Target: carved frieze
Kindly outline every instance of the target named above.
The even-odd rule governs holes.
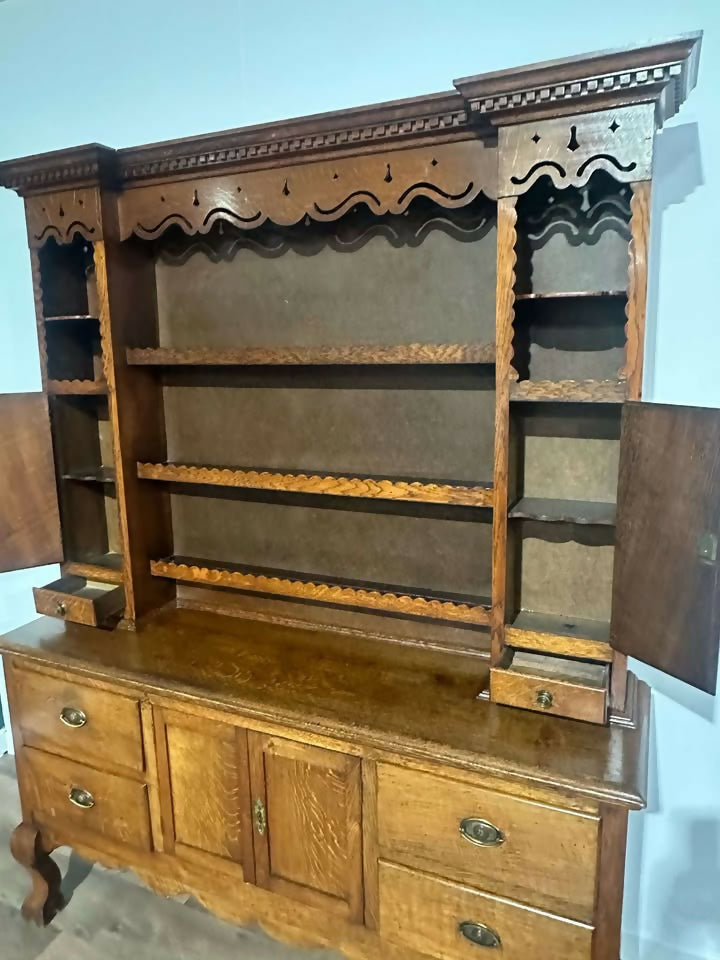
[[[102,227],[99,190],[95,188],[81,188],[33,196],[25,198],[26,219],[29,243],[32,248],[42,246],[50,237],[54,237],[59,243],[70,243],[77,232],[86,240],[93,242],[102,239]]]
[[[516,196],[526,192],[540,177],[549,176],[556,188],[583,187],[597,170],[604,170],[620,182],[628,183],[651,179],[653,144],[655,124],[653,104],[647,103],[635,106],[515,125],[501,128],[499,132],[499,175],[498,192],[500,196]]]
[[[466,206],[482,192],[492,198],[496,193],[497,171],[497,151],[477,139],[404,150],[362,155],[299,165],[251,171],[247,173],[150,185],[128,190],[120,200],[122,237],[127,238],[133,233],[143,238],[156,238],[172,225],[177,225],[188,235],[208,233],[217,221],[226,221],[242,229],[253,229],[268,220],[283,227],[295,224],[307,217],[316,221],[334,221],[362,203],[374,214],[404,213],[415,197],[424,196],[447,208]]]

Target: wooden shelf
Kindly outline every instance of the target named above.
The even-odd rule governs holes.
[[[54,395],[103,395],[107,394],[107,384],[105,381],[93,380],[48,380],[46,385],[48,393]]]
[[[563,292],[541,293],[519,293],[515,295],[515,301],[538,300],[569,299],[580,299],[593,298],[597,299],[608,298],[627,298],[627,290],[606,290],[604,291],[579,291]]]
[[[622,403],[627,397],[627,385],[626,381],[604,380],[563,380],[559,381],[539,380],[510,381],[510,401],[565,402]]]
[[[218,349],[192,348],[184,349],[162,348],[129,348],[126,353],[128,364],[158,366],[207,365],[328,365],[425,364],[493,364],[495,360],[495,344],[466,343],[462,344],[425,344],[413,343],[387,346],[307,347],[263,347],[235,349]]]
[[[613,660],[613,651],[609,643],[610,630],[609,622],[565,617],[558,615],[524,611],[517,614],[512,624],[508,624],[505,629],[506,643],[522,649],[609,662]]]
[[[509,511],[508,516],[514,519],[528,519],[552,522],[566,522],[579,524],[613,526],[615,522],[616,508],[615,503],[548,498],[523,497],[516,502]]]
[[[335,580],[327,577],[318,579],[304,573],[230,564],[220,564],[204,559],[178,556],[150,562],[152,575],[188,582],[232,588],[253,592],[296,598],[329,604],[337,604],[407,615],[480,625],[489,625],[489,599],[443,595],[426,590],[421,594],[404,588],[381,584]]]
[[[63,570],[65,574],[75,575],[103,582],[121,584],[123,580],[123,558],[121,554],[113,553],[107,553],[90,558],[86,561],[69,561],[63,564]]]
[[[114,468],[108,467],[99,467],[94,469],[82,470],[74,470],[63,472],[61,478],[67,480],[72,480],[86,482],[94,482],[106,484],[115,484],[115,472]]]
[[[296,472],[287,473],[245,468],[228,468],[168,463],[137,463],[138,477],[142,479],[229,487],[336,496],[486,507],[492,507],[493,501],[492,483],[463,485],[449,482],[381,477],[377,478],[345,476],[338,474],[307,474]]]
[[[66,315],[56,315],[44,316],[43,320],[47,323],[57,321],[88,321],[99,322],[98,317],[88,314],[70,314]]]

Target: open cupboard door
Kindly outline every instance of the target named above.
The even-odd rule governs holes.
[[[3,492],[0,508],[0,572],[62,562],[63,554],[47,397],[44,393],[0,394],[0,488]]]
[[[720,410],[638,402],[629,402],[623,409],[611,631],[611,643],[616,649],[710,693],[715,693],[720,625]]]

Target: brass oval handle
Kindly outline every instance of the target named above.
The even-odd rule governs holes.
[[[93,796],[90,792],[78,787],[72,787],[68,795],[68,799],[76,806],[82,809],[91,809],[95,804],[95,800]]]
[[[257,798],[254,805],[254,821],[257,832],[260,836],[264,836],[267,826],[267,817],[264,803],[261,798]]]
[[[67,612],[67,607],[65,603],[61,601],[57,601],[55,609],[57,616],[65,616]]]
[[[459,931],[464,938],[476,945],[489,948],[501,948],[501,940],[498,934],[490,927],[484,924],[470,921],[464,921],[459,924]]]
[[[545,709],[552,707],[554,700],[553,696],[548,690],[540,690],[537,695],[536,700],[537,704]]]
[[[463,837],[470,842],[476,845],[484,847],[493,847],[498,846],[505,842],[505,836],[501,830],[493,824],[486,820],[479,818],[466,818],[461,821],[460,826],[460,832]]]
[[[87,723],[87,716],[81,709],[69,706],[65,706],[61,711],[59,716],[62,723],[71,728],[79,728],[83,726]]]

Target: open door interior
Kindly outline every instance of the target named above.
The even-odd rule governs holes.
[[[0,489],[3,493],[0,509],[0,572],[26,568],[63,561],[63,554],[47,397],[42,393],[0,394]]]
[[[611,631],[611,643],[617,649],[707,692],[715,693],[720,627],[720,410],[635,402],[626,404],[623,410]]]

